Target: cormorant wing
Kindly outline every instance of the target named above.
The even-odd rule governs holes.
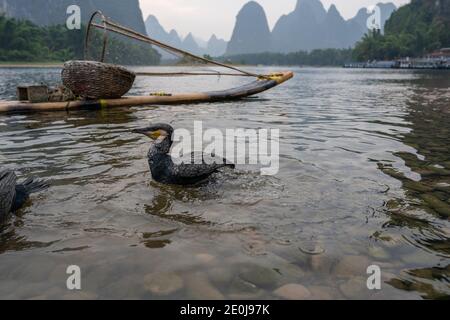
[[[16,184],[17,178],[13,171],[8,170],[0,170],[0,220],[10,213],[16,194]]]
[[[174,164],[172,174],[180,178],[187,179],[194,179],[199,178],[206,177],[210,175],[216,171],[216,170],[226,166],[226,160],[221,158],[216,158],[217,162],[209,164],[205,160],[206,155],[202,153],[192,152],[191,155],[191,162],[189,163]],[[214,155],[211,156],[214,157]]]

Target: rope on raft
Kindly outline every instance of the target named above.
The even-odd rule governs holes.
[[[218,66],[239,72],[237,73],[222,73],[218,72],[198,73],[181,72],[175,73],[139,73],[136,75],[159,76],[179,76],[202,75],[213,75],[236,76],[242,76],[270,79],[270,77],[265,75],[257,74],[243,70],[239,68],[222,63],[196,55],[184,50],[176,48],[151,38],[138,32],[115,23],[106,18],[101,12],[96,11],[91,18],[86,39],[89,40],[89,31],[91,25],[97,28],[104,30],[104,32],[109,31],[149,44],[154,45],[168,52],[188,57],[200,61],[204,63]],[[93,21],[96,15],[100,15],[102,18],[102,25],[94,22]],[[104,44],[102,58],[103,60],[106,44],[106,40],[104,40]]]

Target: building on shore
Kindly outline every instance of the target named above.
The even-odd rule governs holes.
[[[450,69],[450,48],[443,48],[441,49],[430,53],[423,57],[419,58],[410,58],[408,57],[390,61],[382,61],[354,62],[345,64],[343,68],[363,68],[402,69]]]

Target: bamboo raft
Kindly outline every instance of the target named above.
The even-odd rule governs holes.
[[[90,109],[112,107],[204,103],[242,99],[271,89],[287,81],[293,77],[293,71],[282,72],[265,75],[253,73],[239,68],[199,56],[163,43],[118,24],[106,17],[101,12],[97,11],[92,15],[88,25],[85,41],[85,61],[70,61],[65,64],[62,73],[63,88],[68,88],[72,98],[53,101],[45,97],[47,89],[42,86],[18,87],[18,100],[26,101],[0,101],[0,113],[13,112],[56,111],[86,108]],[[119,66],[104,63],[107,43],[108,43],[108,31],[144,43],[158,47],[179,57],[186,57],[205,65],[211,65],[233,70],[235,73],[209,72],[147,73],[134,73]],[[174,94],[168,93],[158,93],[145,96],[123,96],[131,87],[136,76],[223,76],[234,76],[253,77],[257,79],[246,85],[226,90],[197,93]],[[92,28],[103,30],[103,42],[100,61],[89,61],[89,45],[90,33]],[[100,24],[94,21],[98,16],[101,20]]]
[[[273,74],[265,78],[257,80],[246,85],[226,90],[201,93],[171,94],[164,93],[146,96],[128,96],[117,99],[79,100],[64,102],[49,102],[35,103],[19,101],[0,101],[0,113],[12,112],[55,111],[79,109],[86,108],[91,109],[111,107],[134,106],[159,105],[187,104],[206,103],[210,102],[227,101],[245,98],[266,91],[279,85],[287,81],[293,77],[293,72],[281,72],[283,73]]]

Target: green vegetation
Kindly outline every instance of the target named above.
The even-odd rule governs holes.
[[[360,61],[375,60],[389,60],[401,57],[417,57],[444,47],[450,47],[450,7],[447,0],[413,0],[410,4],[400,7],[391,17],[387,22],[385,28],[385,34],[383,35],[376,31],[366,34],[364,38],[357,44],[354,50],[355,57]]]
[[[53,62],[64,61],[83,58],[84,48],[85,27],[80,30],[69,30],[62,26],[40,27],[26,20],[17,20],[0,16],[0,61],[17,62]],[[106,61],[112,63],[116,63],[132,65],[152,65],[159,64],[160,56],[155,50],[148,46],[115,37],[110,37],[108,44],[108,48]],[[92,38],[93,56],[99,58],[101,47],[102,34],[96,31]]]
[[[270,53],[248,54],[238,55],[226,57],[226,61],[229,62],[241,64],[264,65],[297,65],[320,66],[339,66],[352,60],[352,49],[318,49],[310,52],[302,51],[284,54],[280,53]]]

